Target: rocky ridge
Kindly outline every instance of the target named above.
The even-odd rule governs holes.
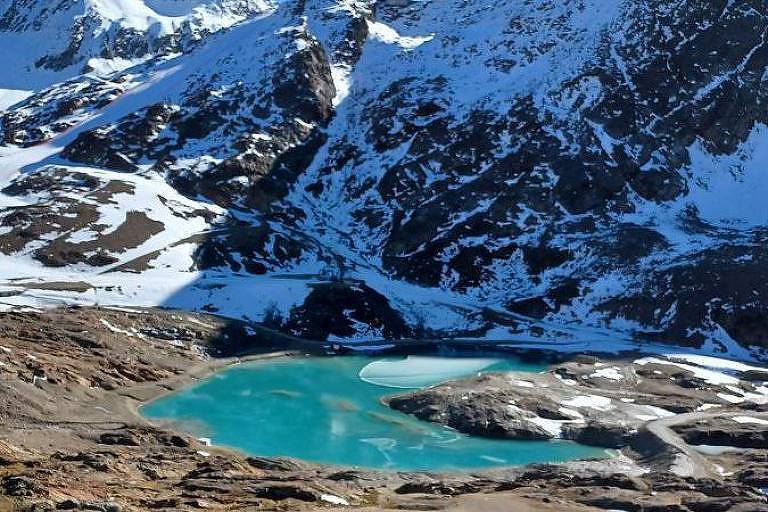
[[[535,375],[511,372],[482,375],[475,378],[444,383],[430,388],[388,398],[388,406],[428,421],[438,422],[469,434],[505,439],[570,439],[589,445],[633,450],[641,462],[657,471],[667,471],[682,476],[720,478],[735,474],[701,456],[731,454],[737,459],[745,448],[752,455],[768,450],[764,437],[768,423],[768,390],[765,379],[768,375],[739,363],[726,364],[726,370],[716,370],[717,360],[693,357],[690,362],[682,355],[666,357],[646,357],[630,361],[606,361],[590,356],[583,356]],[[750,464],[735,463],[742,472]]]

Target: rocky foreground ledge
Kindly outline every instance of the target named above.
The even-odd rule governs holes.
[[[246,457],[233,451],[208,447],[193,437],[144,420],[136,413],[138,405],[235,361],[235,353],[248,353],[253,357],[274,357],[275,347],[287,343],[255,333],[245,325],[210,316],[155,310],[128,311],[90,308],[0,314],[0,510],[38,511],[59,510],[129,511],[160,510],[342,510],[569,511],[623,510],[630,511],[768,511],[765,496],[760,489],[768,486],[768,453],[762,373],[741,372],[735,381],[712,383],[713,376],[659,359],[607,363],[596,359],[582,359],[559,365],[542,374],[499,374],[456,382],[390,399],[393,407],[476,434],[521,438],[569,437],[585,442],[622,447],[620,456],[602,461],[584,461],[456,474],[380,472],[311,464],[292,460]],[[726,445],[732,448],[718,450],[706,445]]]

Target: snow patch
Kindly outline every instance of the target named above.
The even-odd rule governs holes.
[[[753,417],[749,416],[738,416],[731,418],[734,421],[741,424],[749,424],[768,425],[768,420]]]
[[[603,378],[616,381],[620,381],[624,379],[624,375],[621,373],[619,368],[613,367],[608,368],[603,368],[599,369],[592,373],[589,377],[594,378]]]
[[[434,35],[414,37],[403,36],[390,26],[380,22],[367,20],[369,33],[371,38],[386,44],[395,44],[406,50],[412,50],[433,39]]]
[[[635,364],[641,365],[652,364],[676,366],[692,373],[697,377],[711,384],[718,385],[735,384],[739,384],[739,379],[735,377],[716,371],[688,364],[681,363],[676,361],[666,360],[654,357],[646,357],[634,361]]]
[[[343,506],[348,506],[351,504],[347,500],[341,497],[335,495],[327,494],[321,494],[320,499],[325,502],[336,505]]]
[[[592,408],[604,411],[610,410],[614,408],[610,398],[597,395],[580,395],[568,399],[562,402],[562,404],[568,407],[581,408]]]
[[[100,323],[105,326],[108,330],[112,332],[126,335],[133,338],[134,334],[127,330],[122,329],[116,326],[115,326],[105,319],[100,319]]]

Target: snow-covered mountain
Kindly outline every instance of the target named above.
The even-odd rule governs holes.
[[[0,197],[0,271],[8,304],[43,304],[57,301],[163,305],[216,311],[315,339],[352,341],[451,336],[533,345],[553,343],[564,349],[621,348],[636,343],[674,343],[745,357],[764,357],[768,341],[768,98],[768,5],[761,1],[585,0],[481,2],[474,0],[86,0],[78,1],[4,0],[0,5],[0,45],[19,50],[1,56],[8,73],[0,81],[8,106],[2,115],[0,169],[4,195]]]
[[[268,4],[261,0],[56,0],[49,1],[27,0],[1,0],[0,5],[0,45],[3,49],[3,63],[6,70],[2,85],[6,92],[0,99],[0,109],[31,93],[66,79],[85,74],[102,75],[128,68],[155,56],[187,51],[207,35],[262,13],[268,9]]]

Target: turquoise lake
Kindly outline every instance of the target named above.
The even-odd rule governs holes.
[[[149,419],[173,421],[179,428],[210,439],[213,444],[233,447],[252,455],[293,457],[316,462],[398,470],[456,470],[606,456],[604,450],[565,441],[522,441],[492,440],[464,435],[448,428],[422,421],[390,409],[379,402],[382,397],[404,391],[362,380],[358,374],[374,359],[362,357],[311,358],[307,357],[264,361],[240,364],[217,373],[196,385],[149,403],[140,412]],[[400,387],[432,384],[451,376],[463,376],[476,373],[472,367],[484,364],[470,361],[468,365],[450,361],[448,371],[433,371],[435,358],[407,360],[406,372],[411,371]],[[385,369],[372,365],[365,369],[375,376],[371,380],[394,381],[389,373],[401,371],[400,359],[377,360]],[[490,360],[484,371],[510,369],[540,371],[542,366],[526,364],[514,359]],[[414,378],[411,361],[418,362],[416,368],[422,382]]]

